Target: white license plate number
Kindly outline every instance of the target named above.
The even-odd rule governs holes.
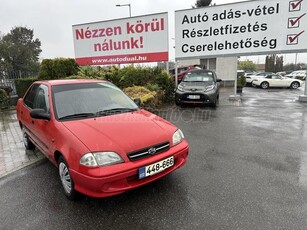
[[[170,157],[155,163],[141,168],[139,168],[139,179],[142,179],[146,177],[154,175],[161,172],[170,167],[174,165],[174,156]]]
[[[197,99],[200,99],[200,95],[188,95],[189,100],[190,99],[195,99],[193,100]]]

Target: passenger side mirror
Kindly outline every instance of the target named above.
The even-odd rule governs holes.
[[[45,110],[41,109],[33,109],[32,111],[31,109],[30,115],[32,118],[37,119],[47,120],[50,121],[50,114],[46,113]]]
[[[140,107],[141,105],[141,99],[140,98],[136,98],[132,101],[134,101],[136,105]]]

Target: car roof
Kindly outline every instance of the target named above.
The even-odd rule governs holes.
[[[103,82],[108,82],[103,80],[89,79],[63,79],[61,80],[52,80],[38,81],[34,82],[37,83],[44,83],[52,86],[57,85],[74,84],[94,83]]]
[[[191,70],[187,73],[192,73],[205,72],[214,72],[212,70],[204,69],[193,69]]]

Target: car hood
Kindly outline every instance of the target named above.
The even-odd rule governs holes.
[[[91,152],[104,151],[113,151],[125,155],[130,152],[168,141],[171,143],[173,134],[177,129],[174,125],[155,115],[144,110],[138,110],[138,111],[113,115],[88,119],[63,122],[63,125],[85,145]]]
[[[213,84],[215,83],[209,82],[181,82],[180,84],[183,89],[183,90],[188,91],[199,90],[203,90],[208,86]]]

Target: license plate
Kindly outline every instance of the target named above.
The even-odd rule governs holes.
[[[188,95],[188,98],[191,99],[200,99],[200,95]]]
[[[142,179],[146,177],[154,175],[161,172],[170,167],[174,165],[174,156],[170,157],[155,163],[141,168],[140,167],[138,172],[139,174],[139,179]]]

